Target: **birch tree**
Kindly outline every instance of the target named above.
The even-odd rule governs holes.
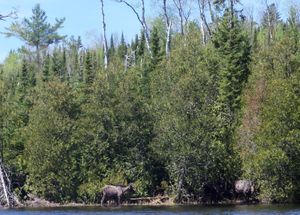
[[[209,4],[209,1],[207,0],[197,0],[198,5],[199,9],[200,17],[200,26],[202,37],[202,43],[205,44],[208,36],[209,38],[211,35],[211,30],[206,18],[205,11],[207,4]],[[212,19],[214,19],[213,17]]]
[[[274,39],[275,35],[276,26],[280,20],[280,15],[275,4],[270,4],[269,5],[268,0],[265,0],[264,2],[266,6],[266,12],[265,10],[263,16],[262,21],[262,25],[267,28],[268,32],[267,40],[269,45]]]
[[[105,20],[104,5],[104,1],[102,0],[100,0],[101,6],[102,22],[103,37],[103,41],[104,55],[104,68],[107,69],[108,63],[108,47],[106,33],[106,24]]]
[[[169,58],[170,56],[171,39],[171,32],[172,22],[168,13],[167,8],[167,0],[163,0],[163,8],[165,21],[166,29],[166,43],[165,47],[166,57]]]
[[[188,0],[173,0],[173,2],[178,12],[179,17],[180,21],[180,31],[181,35],[183,35],[185,34],[185,30],[184,29],[187,22],[191,14],[191,8],[188,7],[187,9],[185,8],[188,4]]]
[[[136,8],[133,4],[126,0],[116,0],[116,1],[124,4],[132,10],[136,16],[138,20],[142,26],[142,29],[143,27],[146,43],[147,49],[149,52],[151,57],[152,57],[152,53],[150,45],[150,39],[149,28],[146,21],[145,14],[145,4],[144,0],[140,0],[141,6],[141,10],[140,14],[137,10],[137,6]]]

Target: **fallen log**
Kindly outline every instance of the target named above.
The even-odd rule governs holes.
[[[158,196],[154,197],[144,197],[134,198],[130,198],[130,203],[135,204],[147,204],[151,203],[156,204],[160,204],[165,202],[169,200],[170,198],[167,196]]]

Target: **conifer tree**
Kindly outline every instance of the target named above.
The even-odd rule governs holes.
[[[94,73],[94,69],[92,57],[92,53],[89,51],[88,50],[85,56],[84,71],[84,75],[85,83],[88,87],[89,86],[93,83],[95,77]]]
[[[220,146],[226,148],[226,157],[221,168],[225,167],[224,172],[224,176],[225,180],[219,181],[223,188],[227,187],[226,193],[230,191],[228,189],[241,173],[241,166],[238,166],[239,160],[239,156],[234,149],[234,136],[239,120],[239,115],[241,107],[241,96],[250,72],[249,68],[251,49],[249,38],[248,38],[235,14],[232,20],[232,15],[227,9],[213,36],[212,41],[218,55],[219,67],[217,76],[218,88],[218,94],[214,112],[216,121],[215,128],[213,132],[215,137],[214,143]]]
[[[238,20],[237,17],[234,17],[234,27],[230,26],[231,16],[227,10],[213,37],[213,43],[219,55],[221,67],[221,69],[219,72],[219,100],[221,103],[221,105],[231,113],[235,113],[240,107],[241,103],[241,94],[250,73],[249,68],[251,48],[248,37],[247,37]]]
[[[59,78],[60,78],[61,61],[59,54],[59,50],[57,49],[56,48],[53,52],[51,60],[51,71],[54,76],[54,77]]]
[[[152,65],[155,66],[159,61],[161,57],[161,53],[160,40],[158,33],[158,31],[156,27],[155,26],[152,30],[151,34],[150,43],[151,48],[152,52]]]
[[[41,50],[48,47],[50,45],[58,42],[64,39],[65,37],[58,34],[57,32],[62,26],[65,20],[65,18],[60,19],[56,19],[56,23],[53,25],[47,22],[47,17],[45,11],[41,9],[40,4],[36,4],[32,10],[32,15],[29,19],[25,18],[21,23],[17,22],[12,23],[12,25],[7,29],[6,36],[10,37],[13,36],[18,38],[22,40],[27,44],[35,48],[36,54],[36,61],[39,67],[41,66]]]
[[[121,59],[125,59],[124,58],[127,53],[127,46],[125,40],[124,35],[122,32],[120,44],[118,48],[118,55]]]
[[[44,82],[48,82],[50,79],[50,62],[51,60],[50,55],[48,52],[44,60],[43,65],[44,63],[43,67],[43,71],[42,69],[43,75],[42,79]]]
[[[66,50],[64,47],[62,51],[61,67],[60,74],[60,78],[62,82],[66,80],[66,79],[70,80],[69,79],[67,72],[67,63]]]
[[[290,9],[289,13],[289,17],[287,21],[288,27],[288,35],[291,40],[293,44],[293,46],[292,50],[295,54],[300,48],[300,27],[300,18],[299,13],[296,8],[292,6]]]
[[[137,49],[137,58],[138,60],[142,60],[143,57],[145,53],[145,47],[146,49],[145,44],[145,37],[143,32],[141,32],[141,33]]]
[[[267,30],[267,38],[268,46],[275,38],[275,33],[276,27],[280,20],[280,15],[276,6],[273,2],[272,4],[268,5],[266,11],[265,10],[263,16],[262,20],[262,24]]]
[[[110,59],[115,53],[115,48],[113,35],[111,35],[110,42],[110,46],[108,51],[108,55]]]

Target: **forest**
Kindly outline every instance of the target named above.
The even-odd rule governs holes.
[[[123,33],[117,40],[114,35],[107,38],[105,16],[105,1],[101,0],[98,7],[102,9],[97,19],[102,19],[103,46],[84,47],[80,38],[59,34],[65,19],[60,17],[53,23],[48,23],[46,13],[39,4],[33,6],[32,15],[21,21],[12,19],[9,27],[1,30],[6,36],[20,38],[26,46],[11,52],[0,66],[0,135],[1,165],[9,174],[12,192],[22,200],[33,194],[47,200],[61,203],[70,202],[99,203],[101,188],[107,184],[134,184],[135,196],[147,196],[166,195],[173,196],[177,202],[182,202],[187,195],[197,201],[206,197],[220,200],[232,198],[233,183],[238,179],[250,179],[260,188],[257,197],[261,202],[279,203],[284,202],[299,202],[300,198],[300,9],[295,5],[290,7],[289,16],[283,18],[276,4],[266,4],[259,23],[244,13],[241,2],[237,0],[189,0],[157,1],[160,11],[149,21],[145,16],[146,7],[143,0],[137,0],[139,7],[131,1],[117,0],[135,14],[141,25],[141,33],[127,42]],[[195,6],[198,15],[193,18],[189,16],[190,5]],[[1,14],[0,19],[10,19],[9,15]]]

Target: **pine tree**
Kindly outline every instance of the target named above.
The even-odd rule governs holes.
[[[24,59],[23,58],[22,64],[22,68],[20,77],[19,82],[19,88],[22,93],[24,93],[31,87],[35,86],[36,84],[36,79],[35,74],[32,68],[28,62]]]
[[[60,74],[60,78],[63,83],[66,79],[69,80],[69,77],[67,73],[68,73],[67,68],[67,61],[66,50],[67,49],[63,48],[62,53],[61,65]]]
[[[50,55],[48,52],[44,60],[43,70],[42,71],[43,75],[42,79],[44,82],[48,82],[50,79],[50,62],[51,60]]]
[[[118,55],[121,59],[125,59],[124,58],[127,53],[127,46],[125,40],[124,35],[122,32],[120,44],[118,48]]]
[[[300,43],[299,45],[300,37],[300,18],[297,10],[295,7],[291,7],[289,13],[289,17],[287,21],[288,27],[288,31],[289,37],[291,40],[293,44],[293,48],[292,49],[293,53],[296,53],[300,48]]]
[[[113,35],[111,35],[110,42],[110,46],[108,52],[108,57],[110,58],[114,56],[115,52],[115,48]]]
[[[145,36],[142,30],[140,37],[137,49],[137,59],[140,60],[144,57],[145,50],[146,48],[146,43]]]
[[[150,43],[151,48],[152,52],[152,65],[155,66],[156,66],[158,62],[159,62],[161,58],[161,54],[160,39],[158,33],[158,31],[156,27],[155,26],[152,30],[151,34]]]
[[[251,49],[250,45],[249,40],[236,17],[234,19],[234,27],[228,24],[231,22],[230,14],[226,12],[213,37],[213,43],[219,55],[221,67],[219,74],[219,101],[221,102],[221,106],[229,111],[230,114],[236,113],[236,112],[241,106],[241,94],[247,80],[250,72],[249,68]]]
[[[7,30],[6,35],[10,37],[13,36],[18,38],[24,41],[29,45],[36,49],[36,61],[40,70],[41,64],[41,50],[48,47],[50,45],[58,42],[64,39],[65,37],[58,34],[57,32],[62,26],[65,20],[65,18],[60,19],[56,19],[56,23],[53,26],[45,20],[47,20],[46,12],[40,8],[40,4],[36,4],[32,10],[32,17],[24,19],[21,23],[17,22],[12,23],[12,24]]]
[[[250,73],[249,66],[250,60],[251,48],[249,39],[242,28],[240,22],[235,15],[232,20],[232,15],[227,9],[213,36],[212,41],[217,53],[219,64],[218,72],[216,76],[218,91],[217,100],[214,105],[215,107],[214,113],[216,121],[215,127],[213,132],[214,139],[214,143],[222,148],[226,149],[225,156],[226,157],[221,168],[226,168],[221,171],[224,171],[224,180],[217,182],[224,188],[226,192],[229,192],[228,188],[232,185],[234,181],[241,173],[240,158],[236,151],[234,149],[234,137],[239,120],[239,115],[241,108],[241,99],[242,93]]]
[[[93,83],[95,76],[94,71],[95,73],[94,69],[92,57],[92,53],[89,51],[87,51],[85,56],[84,71],[84,77],[85,83],[88,87],[89,86]]]
[[[51,60],[51,71],[54,77],[56,78],[60,78],[61,61],[59,54],[59,50],[57,49],[56,48],[53,52]]]
[[[134,52],[135,50],[136,52],[139,42],[139,38],[137,33],[135,36],[135,38],[133,42],[132,40],[131,47]]]

